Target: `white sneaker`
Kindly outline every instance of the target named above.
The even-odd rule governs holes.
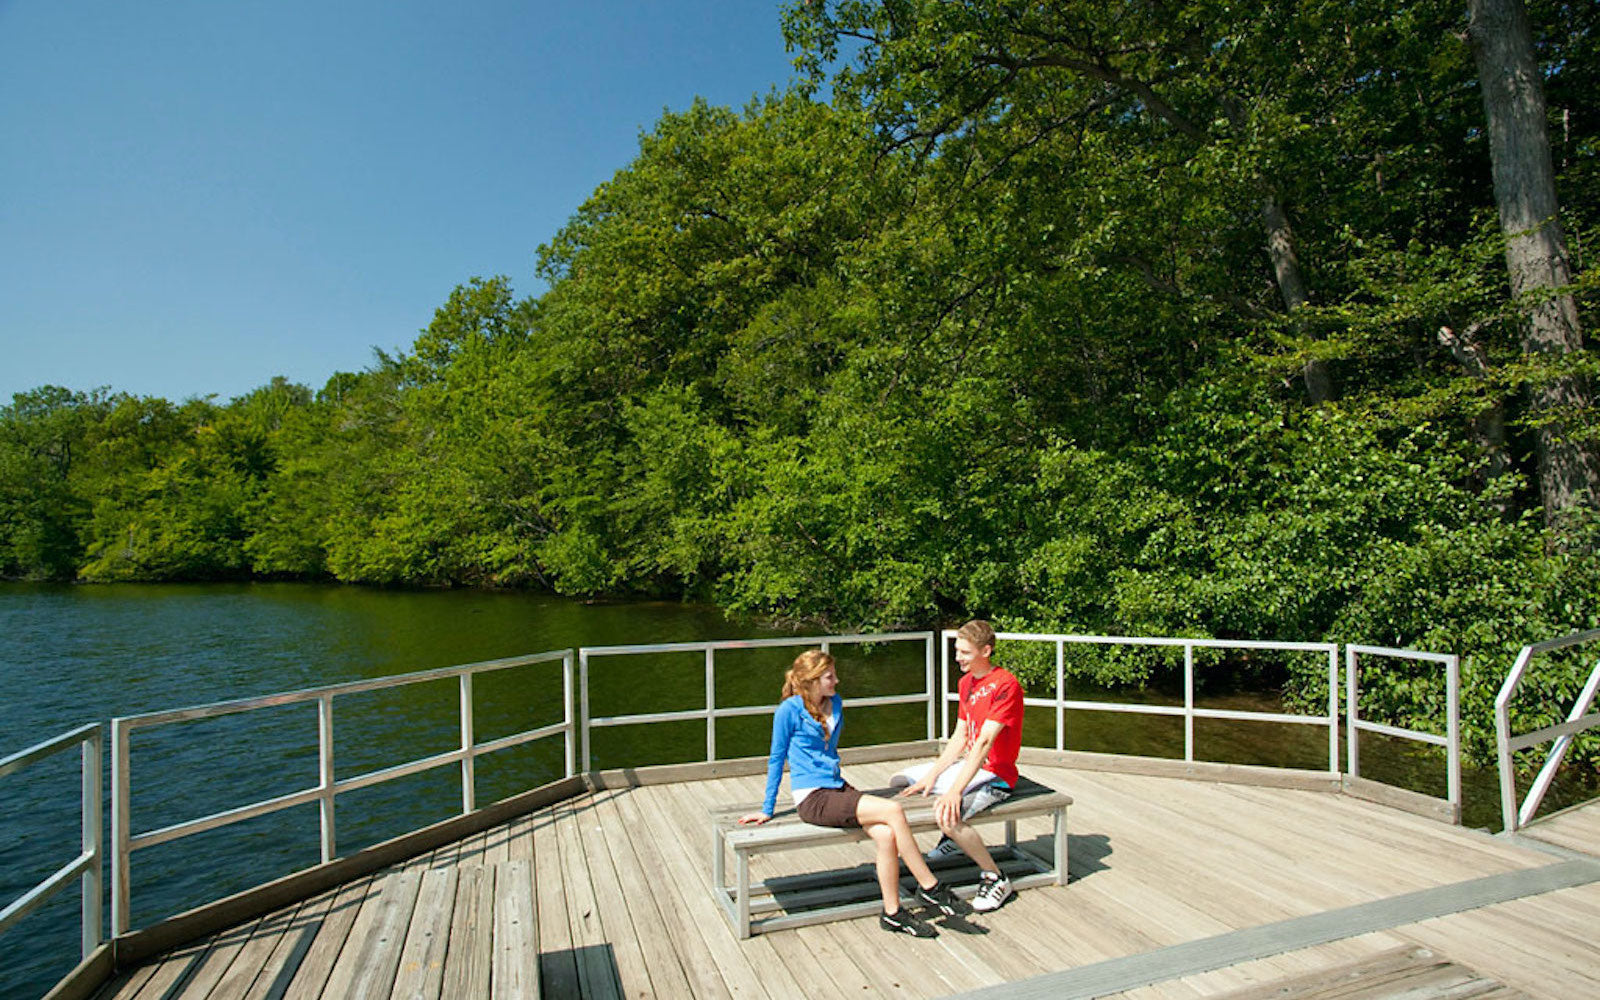
[[[925,860],[931,863],[960,856],[964,853],[956,842],[948,837],[942,837],[937,845],[925,853]]]
[[[1009,879],[985,871],[981,877],[979,888],[970,903],[977,912],[991,912],[1000,908],[1013,893]]]

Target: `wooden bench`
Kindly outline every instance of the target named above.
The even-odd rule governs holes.
[[[775,930],[877,913],[883,908],[874,874],[836,871],[750,882],[750,860],[757,855],[870,839],[863,830],[815,826],[801,821],[792,808],[778,813],[764,825],[738,826],[737,817],[759,810],[760,805],[712,809],[713,847],[713,893],[741,940],[756,932]],[[1005,845],[990,845],[992,854],[1015,888],[1066,883],[1068,871],[1067,811],[1072,797],[1023,777],[1011,798],[967,819],[975,828],[1004,823]],[[1017,843],[1016,822],[1042,816],[1054,817],[1051,856],[1041,856]],[[933,797],[901,799],[913,833],[938,830]],[[969,898],[977,890],[975,884],[953,887],[958,895]],[[726,860],[731,849],[735,879],[728,883]],[[902,887],[902,904],[914,905],[909,891]],[[897,790],[880,790],[871,793],[891,798]],[[870,899],[861,899],[864,888],[870,890]],[[972,864],[963,854],[958,860]]]

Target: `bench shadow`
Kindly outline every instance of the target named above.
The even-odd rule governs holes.
[[[599,944],[566,949],[541,952],[539,957],[540,973],[540,995],[550,997],[583,996],[624,996],[613,949],[610,944]]]

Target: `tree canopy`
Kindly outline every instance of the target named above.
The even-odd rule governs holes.
[[[1528,320],[1552,295],[1565,296],[1578,327],[1595,322],[1594,278],[1583,257],[1600,220],[1600,106],[1595,5],[1529,2],[1561,225],[1572,246],[1569,284],[1531,294],[1508,276],[1485,112],[1465,3],[1230,3],[847,0],[793,3],[784,22],[804,79],[739,111],[696,103],[642,134],[637,158],[596,190],[538,253],[545,291],[520,299],[504,278],[475,278],[453,290],[409,350],[314,390],[277,380],[226,404],[41,387],[0,410],[0,575],[91,580],[292,577],[386,584],[533,586],[579,596],[673,596],[843,627],[918,625],[983,614],[1014,628],[1361,642],[1455,650],[1469,656],[1469,711],[1481,712],[1518,644],[1600,624],[1594,495],[1568,490],[1553,521],[1541,457],[1552,443],[1594,462],[1593,355],[1529,349]],[[1430,714],[1422,695],[1397,689],[1382,697],[1396,722]],[[1148,669],[1131,662],[1104,669],[1135,681]]]

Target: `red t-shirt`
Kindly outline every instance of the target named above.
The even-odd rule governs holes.
[[[1001,723],[1003,727],[992,745],[983,766],[1014,789],[1019,779],[1016,763],[1020,750],[1024,691],[1019,681],[1008,670],[994,666],[981,680],[965,673],[960,679],[958,687],[959,701],[958,718],[965,720],[969,739],[977,740],[985,722],[991,720]]]

